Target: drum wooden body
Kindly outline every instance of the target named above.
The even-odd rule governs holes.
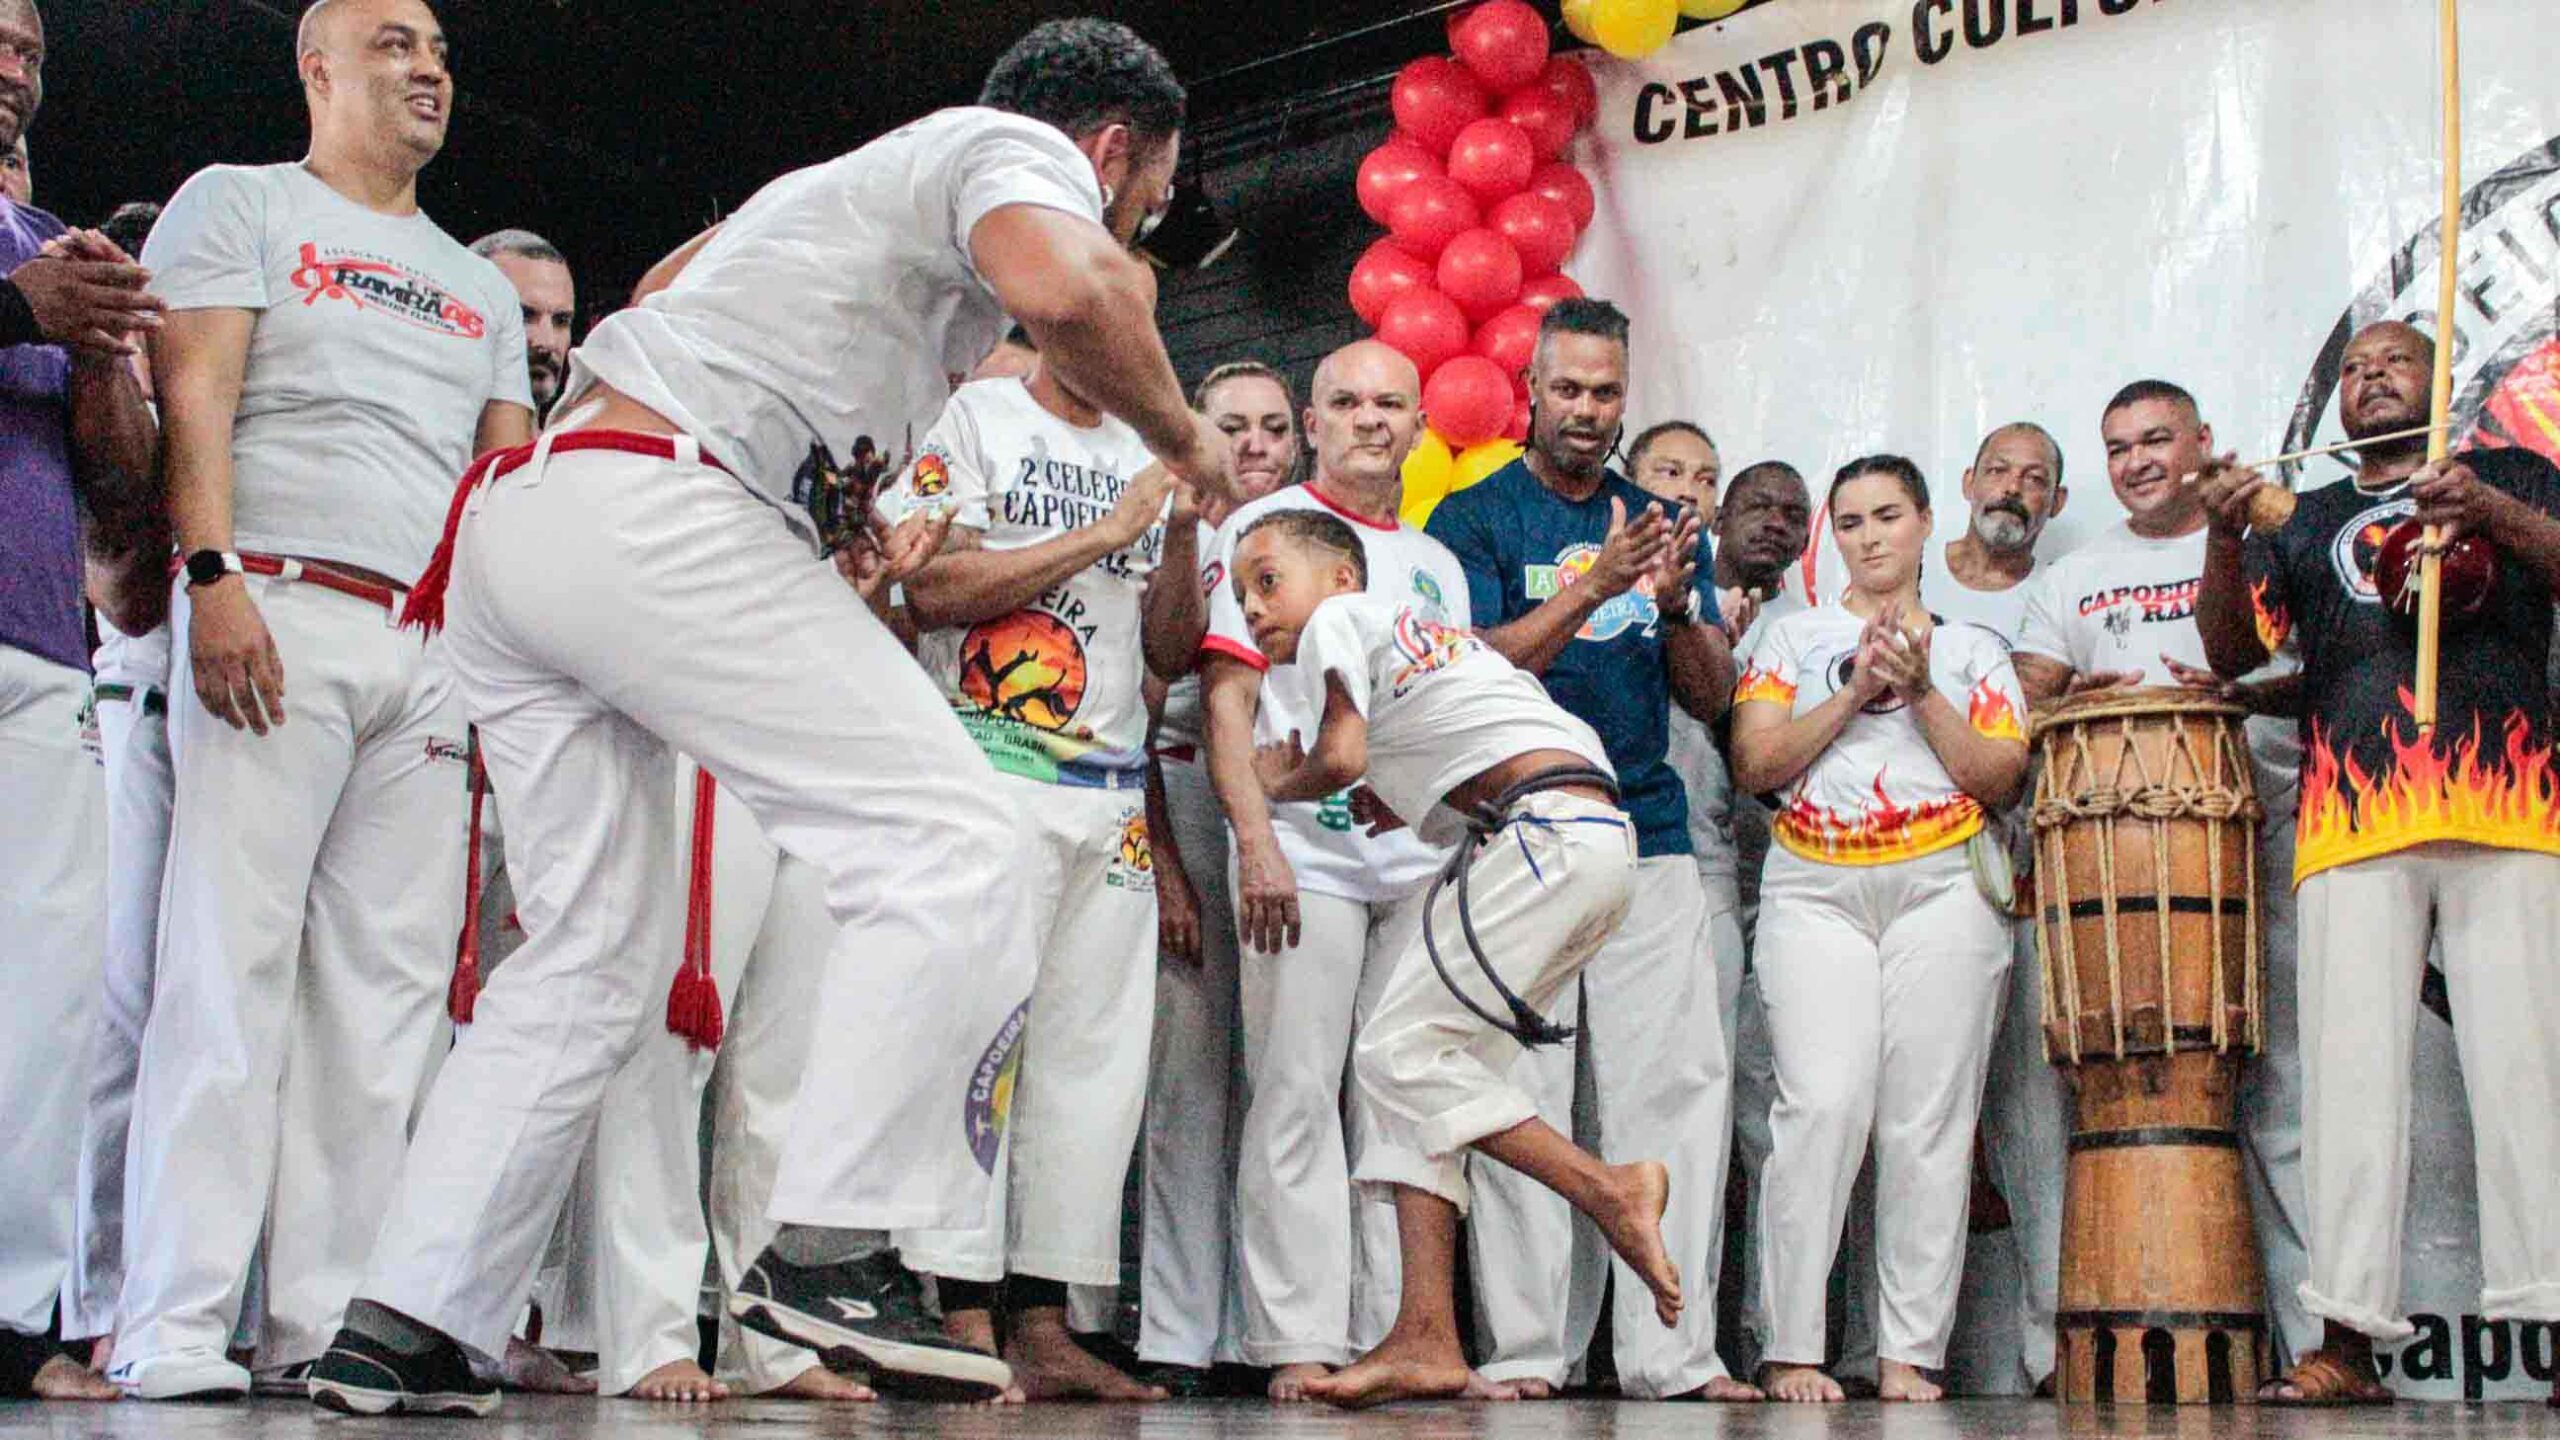
[[[2034,824],[2037,925],[2048,1057],[2065,1068],[2075,1100],[2064,1216],[2055,1391],[2065,1402],[2226,1403],[2250,1398],[2265,1366],[2263,1291],[2233,1114],[2239,1065],[2261,1045],[2263,982],[2256,915],[2258,807],[2240,709],[2169,689],[2116,692],[2060,706],[2039,723]]]

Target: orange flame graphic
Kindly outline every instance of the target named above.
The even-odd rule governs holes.
[[[1873,866],[1929,855],[1970,839],[1983,825],[1983,813],[1977,801],[1965,793],[1905,809],[1894,804],[1886,795],[1882,771],[1873,782],[1874,805],[1853,816],[1815,804],[1801,794],[1772,818],[1772,835],[1791,852],[1809,860],[1852,866]]]
[[[2560,339],[2546,344],[2508,371],[2485,405],[2501,440],[2533,450],[2549,458],[2560,458]]]
[[[2249,595],[2256,634],[2263,648],[2271,655],[2280,649],[2290,632],[2290,616],[2283,604],[2270,596],[2271,582],[2263,579],[2250,583]]]
[[[1986,679],[1974,687],[1969,704],[1969,721],[1976,732],[1988,738],[2025,742],[2027,737],[2016,708],[2006,693]]]
[[[2560,854],[2560,775],[2555,775],[2550,745],[2534,745],[2528,717],[2518,712],[2506,718],[2502,748],[2493,753],[2485,744],[2479,723],[2452,744],[2409,735],[2395,722],[2387,735],[2394,756],[2386,774],[2373,775],[2316,726],[2301,781],[2296,881],[2328,868],[2434,841],[2462,842],[2500,848]],[[2403,708],[2414,709],[2414,697],[2405,686],[2399,693]]]
[[[1774,671],[1754,665],[1746,668],[1737,683],[1733,705],[1756,701],[1792,706],[1797,696],[1797,687]]]

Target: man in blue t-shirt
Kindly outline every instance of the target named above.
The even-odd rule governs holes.
[[[1677,1328],[1663,1329],[1633,1274],[1620,1275],[1613,1324],[1618,1375],[1628,1396],[1755,1399],[1758,1393],[1730,1378],[1715,1352],[1714,1299],[1729,1130],[1729,1077],[1705,894],[1691,856],[1685,788],[1666,758],[1671,704],[1711,722],[1729,705],[1734,658],[1719,625],[1712,588],[1696,583],[1705,548],[1694,509],[1670,510],[1606,466],[1625,414],[1628,319],[1606,301],[1561,302],[1545,315],[1530,372],[1534,423],[1524,457],[1439,505],[1427,528],[1461,563],[1479,633],[1516,666],[1541,678],[1556,701],[1599,732],[1639,832],[1640,873],[1626,921],[1583,972],[1582,1033],[1589,1047],[1602,1155],[1662,1154],[1673,1172],[1663,1234],[1690,1298]],[[1530,1388],[1559,1386],[1590,1335],[1564,1333],[1571,1237],[1566,1207],[1501,1171],[1479,1184],[1475,1212],[1480,1316],[1491,1357],[1483,1373]],[[1534,1052],[1522,1061],[1549,1123],[1570,1124],[1574,1064],[1567,1052]]]

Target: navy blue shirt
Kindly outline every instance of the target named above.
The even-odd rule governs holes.
[[[1623,805],[1638,827],[1640,856],[1691,855],[1685,787],[1668,761],[1669,674],[1658,607],[1643,582],[1599,607],[1540,676],[1554,700],[1596,730],[1619,777]],[[1439,503],[1426,530],[1454,554],[1468,579],[1473,625],[1484,632],[1519,620],[1589,571],[1608,535],[1612,497],[1622,501],[1629,519],[1662,502],[1611,471],[1591,499],[1570,502],[1541,484],[1523,458]],[[1695,614],[1707,623],[1720,622],[1713,587],[1693,586]],[[1709,542],[1700,534],[1697,574],[1713,574]]]

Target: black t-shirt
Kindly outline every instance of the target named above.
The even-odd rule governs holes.
[[[2560,778],[2553,771],[2551,709],[2547,681],[2553,626],[2553,592],[2530,568],[2502,555],[2491,599],[2475,617],[2446,621],[2440,648],[2437,731],[2423,740],[2414,721],[2416,626],[2384,605],[2373,573],[2382,538],[2416,509],[2408,483],[2374,494],[2344,481],[2304,495],[2292,521],[2272,535],[2253,535],[2246,545],[2247,573],[2259,636],[2271,650],[2290,633],[2299,644],[2306,680],[2296,882],[2323,870],[2431,842],[2448,841],[2560,854]],[[2531,451],[2498,448],[2461,455],[2480,480],[2548,514],[2560,514],[2560,469]]]

